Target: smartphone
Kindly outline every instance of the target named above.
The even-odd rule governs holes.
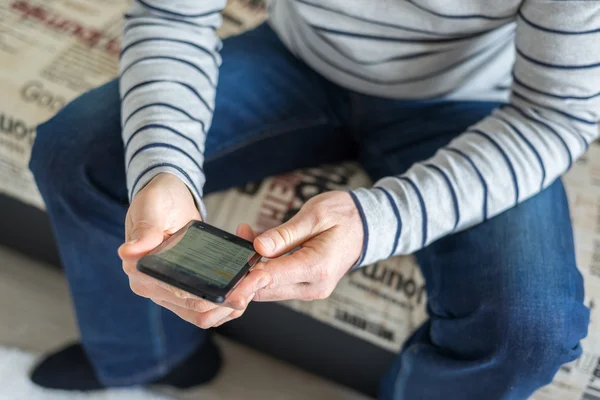
[[[193,220],[166,240],[140,260],[136,266],[139,271],[178,288],[215,303],[223,303],[227,296],[248,272],[262,257],[254,251],[252,242],[231,234],[220,229],[200,221]]]

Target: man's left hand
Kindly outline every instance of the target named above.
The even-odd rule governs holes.
[[[343,191],[333,191],[318,195],[309,200],[293,218],[279,226],[263,233],[254,240],[255,249],[265,257],[273,259],[261,263],[256,267],[268,271],[272,278],[271,284],[257,293],[253,301],[276,301],[294,299],[305,300],[324,299],[330,295],[339,281],[358,260],[362,252],[364,236],[363,225],[359,212],[350,194]],[[297,248],[292,254],[283,255]]]

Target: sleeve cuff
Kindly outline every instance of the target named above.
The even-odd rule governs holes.
[[[389,193],[385,188],[379,187],[375,187],[371,189],[363,188],[351,191],[350,193],[359,211],[363,223],[364,235],[364,242],[361,256],[353,269],[374,263],[380,260],[389,258],[397,252],[399,239],[402,232],[402,221],[397,206]]]
[[[363,231],[363,244],[360,257],[350,270],[354,270],[363,266],[363,262],[366,252],[367,246],[369,239],[369,231],[365,216],[364,211],[360,202],[356,194],[352,191],[348,191],[356,206],[359,212],[362,221]]]
[[[193,183],[193,176],[177,167],[174,165],[165,164],[161,165],[151,166],[141,171],[142,172],[135,177],[132,173],[132,169],[129,170],[127,178],[128,184],[128,190],[130,194],[130,201],[132,201],[135,196],[142,189],[155,177],[159,174],[164,173],[168,173],[177,177],[187,186],[195,201],[196,205],[203,220],[205,220],[207,214],[205,205],[198,187]]]

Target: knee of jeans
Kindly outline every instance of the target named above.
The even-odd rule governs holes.
[[[564,364],[574,360],[581,355],[581,347],[580,342],[587,334],[589,319],[589,311],[581,302],[571,298],[552,298],[532,298],[517,304],[513,304],[495,314],[500,335],[495,335],[496,339],[496,346],[495,358],[501,370],[506,374],[510,375],[514,380],[536,382],[542,385],[550,383],[558,369]]]
[[[29,167],[33,174],[40,190],[44,193],[48,189],[56,189],[64,187],[64,183],[72,181],[74,177],[73,167],[79,154],[85,153],[85,148],[82,148],[82,143],[77,140],[76,132],[77,128],[71,123],[71,116],[75,110],[71,108],[67,107],[48,121],[38,126],[31,153]]]
[[[115,129],[114,125],[120,126],[119,110],[118,83],[114,81],[108,84],[84,94],[70,103],[49,120],[38,126],[35,139],[32,148],[29,167],[41,192],[55,192],[72,186],[83,175],[78,173],[82,171],[89,156],[103,136],[107,136],[107,129]]]

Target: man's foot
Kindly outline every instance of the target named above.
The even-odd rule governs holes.
[[[97,377],[90,361],[80,343],[76,343],[68,346],[46,357],[34,368],[31,374],[31,380],[39,386],[49,389],[76,391],[89,391],[107,389]],[[217,374],[221,365],[221,356],[219,350],[211,338],[207,337],[203,345],[185,360],[174,368],[164,377],[147,384],[150,385],[165,385],[181,389],[185,389],[205,383],[213,379]]]

